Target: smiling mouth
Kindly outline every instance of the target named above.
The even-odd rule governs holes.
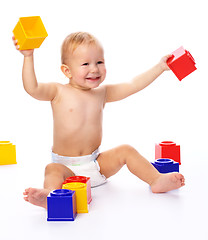
[[[99,77],[94,78],[96,77],[94,77],[92,78],[85,78],[89,81],[97,81],[101,78]]]

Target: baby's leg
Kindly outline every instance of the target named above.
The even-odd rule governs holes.
[[[47,208],[47,197],[50,192],[51,191],[55,189],[60,189],[62,186],[63,181],[68,177],[70,176],[74,176],[74,173],[64,165],[56,163],[52,163],[48,165],[47,164],[45,171],[44,189],[30,188],[26,189],[24,193],[23,194],[25,195],[24,199],[29,202],[35,205]]]
[[[126,164],[129,170],[135,175],[139,178],[147,183],[151,186],[152,192],[157,193],[162,192],[166,192],[184,186],[184,179],[183,175],[179,173],[163,174],[159,173],[152,165],[149,161],[148,161],[142,156],[132,147],[128,145],[123,145],[108,151],[101,153],[97,159],[100,166],[100,170],[102,174],[108,178],[116,173]]]

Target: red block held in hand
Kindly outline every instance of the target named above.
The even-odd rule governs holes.
[[[194,59],[190,53],[182,47],[181,47],[172,53],[173,56],[167,60],[167,64],[169,67],[180,81],[188,75],[197,69],[195,66],[195,64],[196,64]]]

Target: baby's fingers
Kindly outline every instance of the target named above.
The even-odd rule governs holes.
[[[14,45],[15,46],[18,51],[19,49],[19,47],[18,42],[13,35],[12,38]]]
[[[14,45],[18,44],[17,43],[17,41],[13,35],[12,38]]]
[[[169,58],[173,57],[173,54],[167,54],[167,55],[163,57],[164,61],[166,62]]]

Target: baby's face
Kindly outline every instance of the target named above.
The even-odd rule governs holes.
[[[106,71],[104,59],[104,53],[102,47],[97,45],[81,45],[77,47],[77,48],[73,53],[69,61],[69,68],[71,73],[70,84],[75,87],[85,89],[90,89],[98,87],[104,80],[106,76]]]

